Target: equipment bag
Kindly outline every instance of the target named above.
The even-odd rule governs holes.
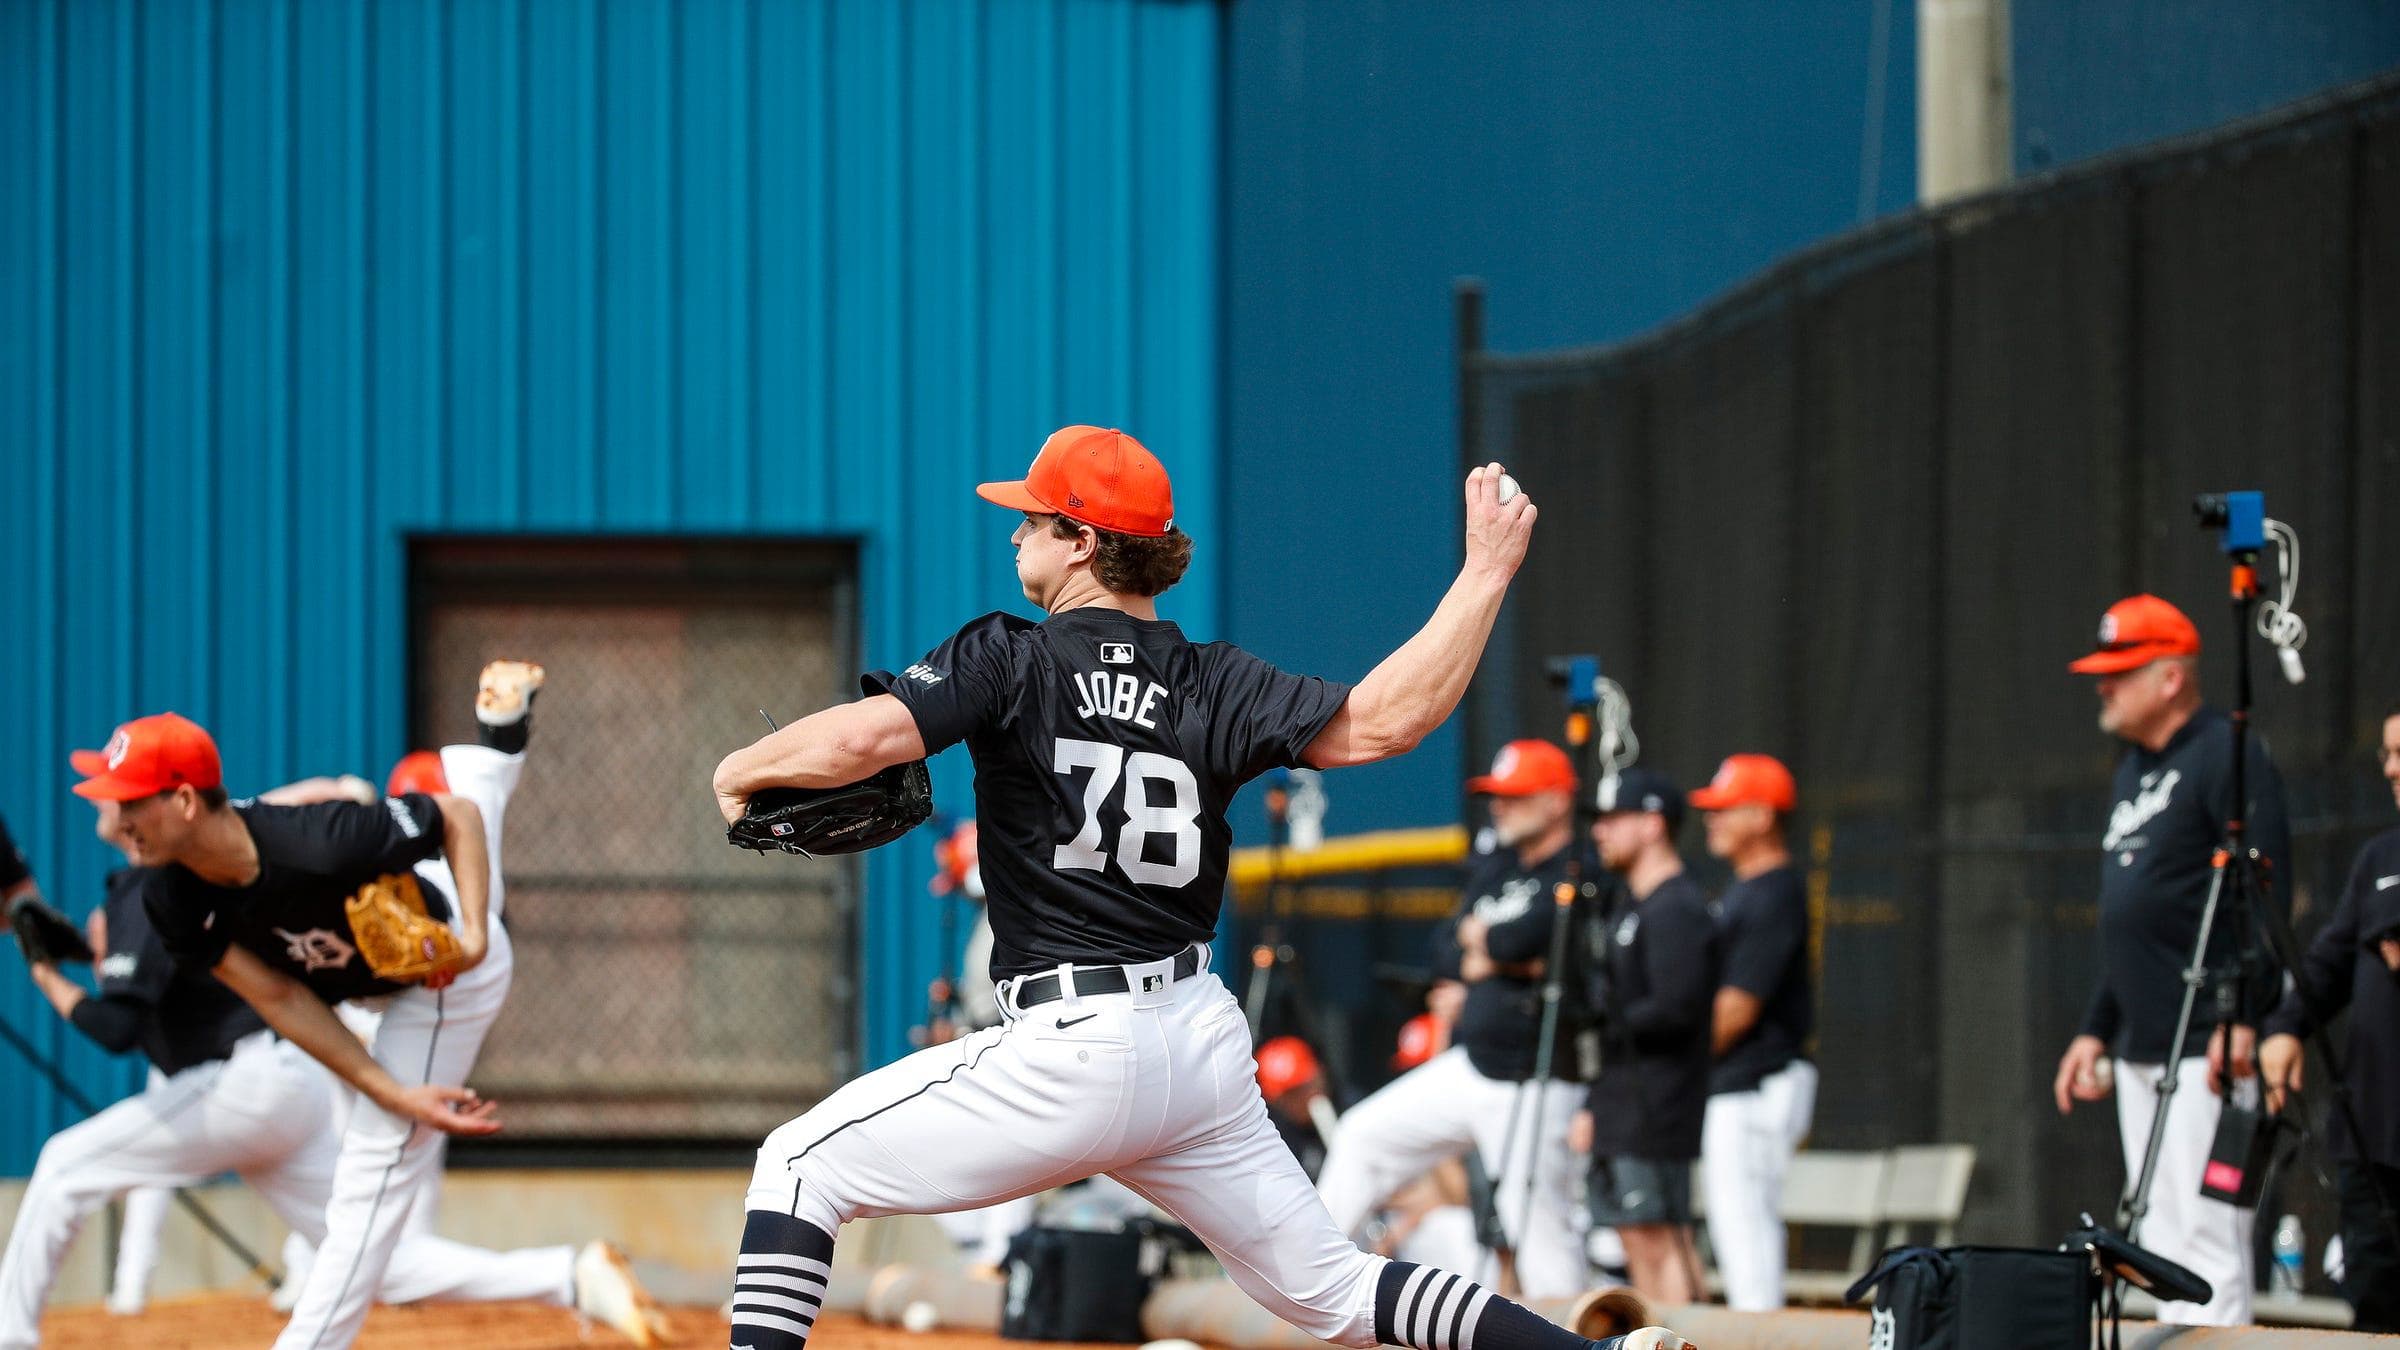
[[[2076,1350],[2095,1343],[2097,1283],[2088,1253],[1985,1247],[1908,1247],[1891,1248],[1846,1294],[1854,1304],[1874,1289],[1869,1350]]]
[[[1138,1344],[1147,1340],[1140,1323],[1141,1308],[1172,1252],[1199,1245],[1186,1230],[1141,1219],[1116,1232],[1037,1226],[1022,1231],[1012,1240],[1005,1262],[1007,1285],[1000,1335],[1007,1339]]]

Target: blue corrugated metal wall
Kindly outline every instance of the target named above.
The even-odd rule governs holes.
[[[1012,520],[971,498],[972,481],[1018,473],[1047,429],[1069,420],[1123,424],[1140,432],[1176,469],[1181,523],[1205,545],[1170,611],[1200,635],[1218,630],[1217,21],[1208,4],[1095,0],[885,3],[310,0],[0,1],[0,713],[0,805],[51,893],[78,915],[95,901],[106,858],[67,788],[66,754],[133,712],[175,707],[218,732],[237,788],[329,768],[380,767],[403,747],[404,532],[445,530],[813,535],[862,539],[863,641],[873,662],[910,660],[970,614],[1018,603],[1005,547]],[[870,863],[862,978],[868,1055],[897,1054],[935,963],[927,839]],[[137,1066],[103,1060],[14,974],[0,978],[0,1011],[106,1096],[134,1083]],[[19,1063],[0,1064],[0,1173],[23,1173],[41,1137],[73,1116]],[[938,771],[943,798],[964,801],[968,774],[957,751]]]

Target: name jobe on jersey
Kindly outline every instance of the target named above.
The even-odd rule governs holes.
[[[1146,729],[1157,730],[1152,713],[1166,693],[1162,685],[1125,673],[1096,670],[1074,674],[1071,679],[1080,701],[1076,714],[1085,718],[1102,717],[1131,722]]]

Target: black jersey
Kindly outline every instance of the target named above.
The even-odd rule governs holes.
[[[31,879],[31,871],[22,854],[9,834],[4,820],[0,820],[0,896]]]
[[[2379,941],[2400,935],[2400,828],[2375,837],[2358,854],[2343,892],[2332,913],[2307,948],[2299,975],[2326,1013],[2349,1012],[2343,1053],[2349,1090],[2365,1134],[2364,1160],[2389,1168],[2400,1168],[2400,976],[2382,962]],[[2317,1027],[2295,989],[2261,1027],[2264,1033],[2312,1034]],[[2330,1151],[2337,1157],[2356,1160],[2363,1156],[2340,1111],[2332,1111],[2327,1118]]]
[[[1528,868],[1514,849],[1502,848],[1470,861],[1460,909],[1437,936],[1435,971],[1441,978],[1459,979],[1462,954],[1455,934],[1459,921],[1471,915],[1485,922],[1485,953],[1502,967],[1528,971],[1551,955],[1558,908],[1553,891],[1567,873],[1571,850],[1564,846]],[[1484,1077],[1518,1082],[1534,1075],[1546,977],[1502,972],[1468,985],[1452,1038]],[[1565,1001],[1555,1033],[1551,1076],[1571,1082],[1586,1078],[1580,1039],[1585,1026],[1581,954],[1571,942],[1567,953],[1577,967],[1562,974]],[[1588,854],[1582,861],[1584,876],[1595,876]]]
[[[2188,966],[2213,878],[2213,857],[2232,813],[2232,722],[2224,712],[2203,706],[2157,752],[2129,745],[2116,768],[2112,813],[2103,837],[2099,899],[2101,975],[2081,1031],[2107,1041],[2116,1057],[2141,1064],[2203,1055],[2215,1018],[2215,1000],[2202,997],[2179,1055],[2171,1045]],[[2273,901],[2290,913],[2290,831],[2281,780],[2260,738],[2246,741],[2246,838],[2269,860]],[[2221,968],[2233,959],[2248,935],[2222,910],[2211,932],[2210,966]],[[2280,973],[2250,983],[2248,1019],[2270,1012],[2281,988]]]
[[[124,1045],[94,1030],[94,1037],[113,1050],[139,1048],[162,1073],[173,1074],[199,1063],[225,1058],[238,1041],[266,1026],[255,1011],[205,969],[175,962],[152,926],[143,896],[159,875],[158,868],[122,868],[108,874],[106,903],[108,951],[97,964],[98,993],[78,1006],[77,1025],[116,1021],[105,1014],[118,1013],[132,1033]]]
[[[1682,1161],[1699,1157],[1711,1072],[1712,1009],[1721,974],[1719,938],[1705,889],[1679,872],[1638,902],[1627,891],[1605,922],[1586,926],[1602,948],[1595,954],[1602,1045],[1601,1070],[1588,1097],[1594,1120],[1593,1155]]]
[[[929,754],[965,740],[974,761],[980,861],[994,936],[993,977],[1002,980],[1070,964],[1129,964],[1161,959],[1213,937],[1232,840],[1225,812],[1240,786],[1274,766],[1293,766],[1347,698],[1347,685],[1285,673],[1228,643],[1189,643],[1176,625],[1097,607],[1069,610],[1038,624],[999,612],[974,620],[914,666],[864,676],[868,693],[891,693],[911,710]]]
[[[1802,1056],[1815,1024],[1809,965],[1807,895],[1802,876],[1787,864],[1732,883],[1714,906],[1721,948],[1723,986],[1741,989],[1761,1001],[1757,1022],[1716,1061],[1710,1076],[1711,1093],[1747,1091]]]
[[[271,967],[301,981],[327,1003],[394,992],[407,986],[377,978],[357,951],[344,905],[361,887],[385,874],[405,873],[442,851],[441,809],[429,795],[411,794],[366,805],[345,801],[286,807],[249,803],[235,805],[255,842],[261,870],[249,886],[216,886],[180,866],[166,866],[145,893],[146,908],[167,950],[181,963],[212,969],[233,944],[246,948]],[[449,918],[448,897],[420,879],[428,909],[436,918]]]

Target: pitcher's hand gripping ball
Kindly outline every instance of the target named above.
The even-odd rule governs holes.
[[[744,815],[727,829],[729,844],[762,852],[779,851],[814,856],[860,852],[894,840],[928,819],[933,811],[930,781],[923,759],[888,768],[856,783],[827,789],[768,788],[750,797]]]

